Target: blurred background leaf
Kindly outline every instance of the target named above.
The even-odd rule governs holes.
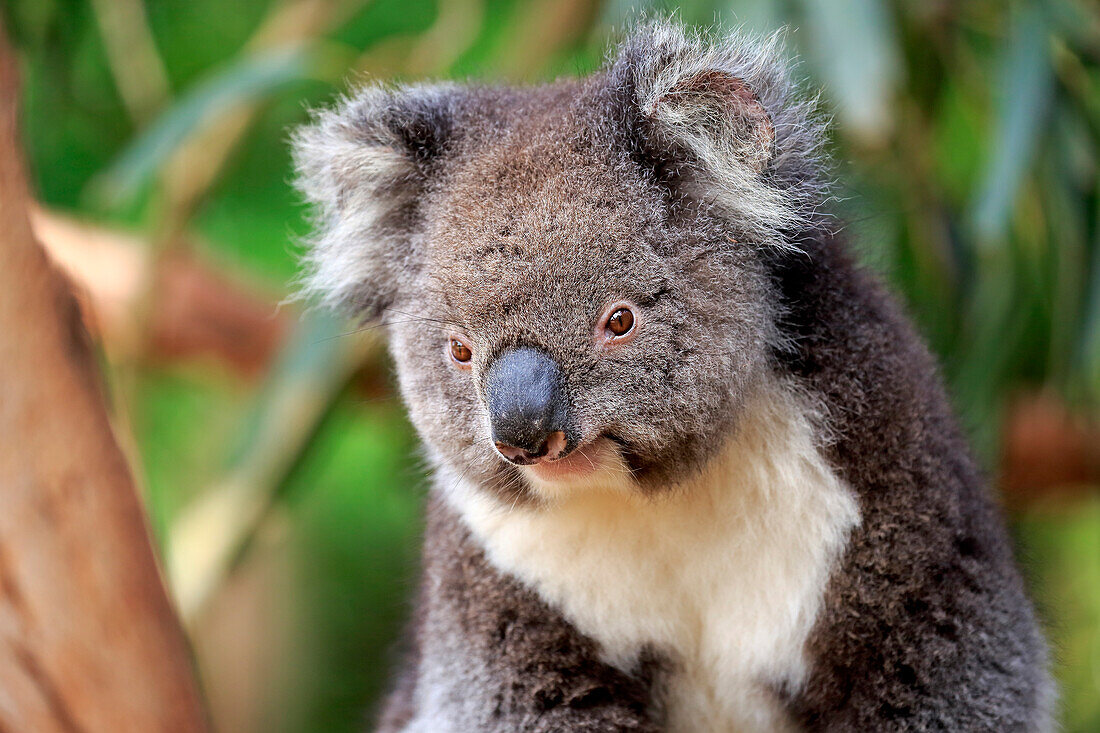
[[[1065,731],[1100,731],[1100,168],[1100,8],[1091,0],[635,0],[236,0],[9,0],[0,11],[22,54],[25,143],[40,203],[35,227],[81,287],[89,320],[109,366],[118,429],[141,476],[156,530],[168,553],[174,589],[187,615],[216,723],[232,731],[358,731],[381,693],[413,588],[425,477],[382,352],[370,334],[290,303],[305,217],[289,182],[288,129],[357,82],[435,78],[536,81],[598,68],[610,38],[642,14],[675,14],[687,24],[770,32],[785,27],[802,76],[823,91],[823,112],[832,116],[838,207],[859,255],[897,290],[942,362],[953,398],[1013,521],[1025,567],[1055,645]]]
[[[196,84],[170,106],[159,118],[132,140],[113,162],[93,182],[106,206],[116,207],[136,197],[139,187],[149,182],[179,148],[201,125],[234,106],[263,98],[291,82],[325,78],[324,69],[335,66],[321,49],[292,45],[240,57]]]
[[[830,98],[835,102],[839,123],[845,126],[848,133],[868,145],[883,144],[893,127],[894,95],[901,71],[897,43],[889,10],[881,0],[806,0],[802,3],[805,19],[801,28]]]

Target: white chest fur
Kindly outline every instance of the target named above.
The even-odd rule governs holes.
[[[804,644],[813,624],[829,573],[860,516],[853,496],[820,455],[810,418],[801,401],[786,391],[773,390],[755,399],[735,437],[699,478],[668,496],[647,499],[618,490],[578,492],[546,507],[508,509],[466,487],[451,496],[495,565],[527,582],[583,632],[600,643],[606,662],[630,670],[646,645],[667,656],[674,664],[663,695],[671,731],[777,731],[791,728],[771,690],[775,684],[799,685],[805,673]]]

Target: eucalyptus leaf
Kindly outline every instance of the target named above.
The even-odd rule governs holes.
[[[990,246],[1002,238],[1008,227],[1013,205],[1022,180],[1027,172],[1044,129],[1043,123],[1051,106],[1054,76],[1050,58],[1050,29],[1045,14],[1038,6],[1030,5],[1015,16],[1011,34],[1005,45],[1005,52],[996,80],[997,113],[983,182],[973,208],[972,224],[980,246]]]
[[[1081,372],[1086,392],[1096,398],[1100,393],[1100,202],[1097,203],[1093,237],[1091,245],[1091,260],[1088,264],[1090,275],[1086,286],[1080,356]]]
[[[242,441],[228,471],[183,511],[170,528],[168,562],[170,583],[185,620],[193,620],[231,569],[277,498],[278,491],[338,394],[354,372],[377,346],[375,330],[346,330],[346,323],[319,309],[306,314],[291,340],[280,354],[240,431]]]
[[[229,65],[215,71],[188,91],[169,107],[125,148],[108,168],[92,181],[94,198],[113,209],[131,201],[180,146],[203,124],[229,109],[263,98],[291,83],[304,80],[329,78],[333,66],[331,49],[316,45],[309,46],[293,45],[242,56]]]
[[[898,52],[898,42],[888,6],[883,0],[801,0],[806,21],[800,30],[806,37],[828,95],[835,101],[842,126],[858,140],[868,143],[881,143],[893,126],[893,98],[902,75],[902,67]]]

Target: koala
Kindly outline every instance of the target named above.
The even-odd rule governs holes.
[[[812,103],[794,82],[780,40],[694,35],[665,20],[634,28],[594,75],[530,87],[437,84],[363,88],[297,131],[293,142],[300,189],[316,213],[303,288],[319,300],[386,329],[402,395],[433,472],[426,522],[421,583],[403,663],[377,723],[383,733],[530,731],[1050,731],[1053,696],[1044,642],[1017,570],[1005,527],[949,408],[934,361],[892,298],[854,262],[828,206],[822,125]]]

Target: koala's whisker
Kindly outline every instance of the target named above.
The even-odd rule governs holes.
[[[379,328],[391,325],[397,325],[407,323],[419,322],[424,319],[414,319],[398,321],[385,321],[374,323],[340,333],[318,339],[313,342],[314,345],[337,339],[364,333]],[[446,330],[437,326],[431,325],[430,320],[432,319],[427,319],[431,327],[438,328],[441,332]]]
[[[505,474],[494,477],[486,486],[495,494],[502,495],[510,492],[513,496],[511,504],[507,507],[501,506],[495,511],[503,514],[509,514],[513,513],[518,505],[523,493],[522,490],[524,483],[521,475],[515,474]]]
[[[416,320],[429,321],[440,323],[455,327],[462,327],[462,325],[454,321],[444,319],[434,318],[407,313],[393,308],[385,308],[385,310],[400,314]]]
[[[517,477],[512,477],[504,487],[504,490],[513,493],[513,500],[506,513],[510,514],[514,513],[519,502],[520,496],[520,492],[517,490],[520,486],[522,480]]]
[[[453,494],[460,484],[468,480],[468,468],[461,467],[448,488],[447,494]]]
[[[630,466],[625,459],[617,462],[610,470],[615,473],[634,479],[638,472]]]
[[[385,321],[382,325],[398,325],[410,323],[419,323],[425,325],[426,327],[433,328],[441,332],[447,332],[450,330],[444,328],[429,320],[419,319],[412,318],[412,319],[389,321]]]
[[[520,495],[519,491],[515,491],[522,485],[522,479],[517,475],[511,474],[505,474],[494,479],[492,486],[494,491],[502,494],[507,492],[513,494],[513,499],[511,504],[505,512],[509,514],[513,512],[519,501]]]
[[[354,404],[361,406],[384,402],[392,401],[397,399],[401,396],[395,393],[393,394],[354,401]]]
[[[337,339],[370,331],[387,325],[387,323],[380,322],[363,326],[355,329],[319,339],[313,342],[314,345]]]

